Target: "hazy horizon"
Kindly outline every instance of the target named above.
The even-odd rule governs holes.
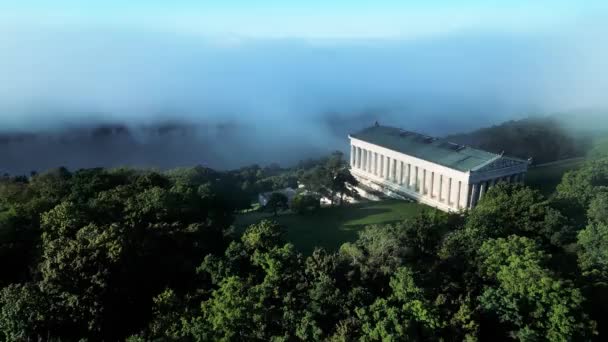
[[[0,4],[0,76],[0,132],[48,132],[107,123],[142,127],[174,121],[204,128],[185,139],[162,143],[177,147],[159,150],[160,155],[151,150],[120,151],[118,142],[91,150],[53,150],[30,147],[34,161],[56,152],[58,161],[72,161],[89,154],[92,161],[138,161],[138,151],[145,162],[183,164],[198,160],[216,167],[275,161],[285,163],[344,147],[346,140],[342,132],[370,125],[375,120],[435,135],[468,131],[512,119],[558,113],[577,113],[584,122],[588,114],[608,110],[608,46],[602,43],[608,33],[608,6],[599,1],[580,3],[572,1],[504,2],[464,1],[458,5],[444,1],[405,4],[394,1],[331,2],[248,2],[232,0],[220,3],[180,0],[168,3],[153,1],[92,1],[85,4],[67,0],[38,0],[26,3]],[[20,161],[23,153],[3,150],[5,160]],[[212,127],[231,127],[230,136]],[[180,148],[184,156],[175,155]]]

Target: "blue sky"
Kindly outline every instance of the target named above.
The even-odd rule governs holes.
[[[29,128],[102,117],[109,120],[149,120],[169,114],[193,120],[239,120],[251,125],[298,121],[297,132],[304,140],[319,130],[320,113],[332,112],[351,115],[379,108],[392,123],[439,133],[468,129],[534,113],[562,112],[580,108],[608,108],[608,48],[605,42],[608,32],[608,1],[517,0],[505,1],[390,1],[302,0],[276,1],[231,0],[205,1],[167,0],[0,0],[0,129]]]
[[[381,38],[402,39],[434,36],[458,31],[549,32],[604,18],[608,7],[605,1],[596,0],[580,1],[548,0],[526,1],[521,0],[501,1],[456,1],[438,0],[416,1],[353,1],[339,0],[329,1],[309,0],[273,1],[233,0],[211,1],[179,0],[164,1],[156,0],[85,0],[7,0],[0,3],[0,19],[5,27],[55,28],[60,29],[104,28],[142,30],[214,36],[227,35],[258,38],[357,39]]]

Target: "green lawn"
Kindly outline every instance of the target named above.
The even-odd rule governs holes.
[[[383,224],[397,222],[413,216],[424,210],[435,210],[424,205],[395,200],[388,200],[379,202],[368,202],[331,208],[324,208],[310,214],[302,215],[287,213],[274,217],[269,213],[251,213],[239,215],[236,221],[236,226],[240,230],[251,224],[258,222],[264,218],[270,218],[285,226],[287,233],[287,237],[303,254],[310,254],[316,246],[323,247],[330,250],[337,250],[343,243],[356,240],[358,232],[367,225],[376,224]]]

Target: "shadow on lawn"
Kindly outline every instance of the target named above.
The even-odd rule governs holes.
[[[293,243],[299,251],[306,255],[311,254],[315,247],[322,247],[329,250],[337,250],[343,243],[357,241],[359,232],[367,226],[377,224],[383,225],[401,222],[409,215],[405,213],[416,210],[407,206],[395,208],[395,204],[400,205],[401,201],[387,201],[383,203],[375,202],[369,202],[325,208],[306,214],[283,213],[275,217],[269,213],[253,213],[244,215],[238,218],[235,224],[237,231],[243,232],[247,226],[254,224],[264,219],[275,221],[285,229],[287,234],[287,240]],[[404,216],[397,214],[403,209]]]
[[[340,228],[342,229],[339,230],[346,231],[362,231],[365,227],[375,225],[391,225],[402,222],[405,220],[403,219],[397,219],[395,220],[385,221],[377,223],[373,223],[353,224],[348,224]]]

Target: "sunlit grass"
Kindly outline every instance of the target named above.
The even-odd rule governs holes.
[[[393,223],[412,217],[424,210],[435,210],[427,206],[416,203],[394,200],[376,202],[368,202],[338,207],[320,209],[315,212],[304,215],[287,213],[273,217],[271,213],[250,213],[238,216],[236,223],[238,229],[242,230],[247,226],[266,218],[275,220],[286,228],[287,234],[287,239],[295,245],[297,249],[305,254],[310,254],[316,246],[332,250],[338,249],[343,243],[356,240],[359,231],[367,225]]]

